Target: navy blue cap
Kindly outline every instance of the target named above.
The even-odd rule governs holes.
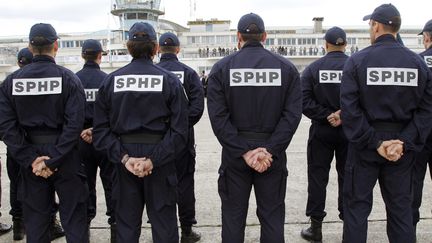
[[[17,57],[18,62],[23,65],[26,65],[32,62],[33,56],[32,52],[28,49],[30,48],[23,48],[18,52]]]
[[[30,44],[36,46],[41,46],[54,43],[58,38],[56,30],[54,29],[52,25],[44,23],[39,23],[32,26],[30,31],[29,38]],[[43,39],[39,41],[35,41],[36,36],[37,37],[42,37]]]
[[[425,32],[432,32],[432,19],[428,21],[423,28],[423,30],[417,35],[422,35],[424,31]]]
[[[243,15],[239,20],[237,28],[238,32],[243,33],[250,33],[254,34],[259,33],[263,33],[265,32],[265,28],[263,20],[259,15],[252,13],[248,13],[250,14]],[[258,29],[250,29],[251,24],[252,25],[255,24],[257,28]]]
[[[396,21],[395,17],[400,17],[400,13],[399,12],[394,5],[390,4],[383,4],[373,10],[373,13],[368,15],[364,16],[363,21],[371,19],[383,24],[390,25],[396,24],[400,24],[400,19]]]
[[[159,39],[159,45],[162,46],[180,46],[180,44],[179,40],[176,35],[170,32],[169,32],[162,34]]]
[[[136,41],[155,41],[157,40],[157,36],[155,31],[153,27],[149,23],[141,22],[137,22],[132,25],[132,26],[129,31],[129,40]]]
[[[91,54],[98,53],[103,51],[102,46],[98,40],[90,39],[86,40],[85,40],[82,46],[82,53],[85,54]]]
[[[344,30],[338,27],[333,27],[329,29],[328,29],[324,37],[324,38],[328,44],[329,43],[333,45],[344,45],[346,42],[346,34]]]

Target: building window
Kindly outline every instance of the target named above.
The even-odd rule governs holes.
[[[269,38],[267,39],[266,40],[265,45],[274,45],[274,38]]]
[[[225,36],[226,35],[222,36],[216,36],[216,43],[219,44],[228,44],[229,42],[229,36]]]
[[[358,44],[356,42],[356,38],[347,38],[347,44],[352,44],[353,45]]]
[[[146,20],[148,16],[147,17],[147,13],[138,13],[138,19],[142,19]]]
[[[134,13],[126,13],[126,19],[137,19],[137,16],[136,15],[138,14]]]
[[[213,24],[206,24],[206,32],[212,32],[213,30]]]
[[[187,43],[190,44],[194,44],[195,42],[195,37],[194,36],[191,36],[187,37]]]
[[[214,44],[215,42],[215,36],[202,36],[202,43],[205,44]]]
[[[231,42],[233,43],[237,43],[238,41],[237,36],[236,35],[232,35],[231,38]]]

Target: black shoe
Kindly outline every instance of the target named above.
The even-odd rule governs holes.
[[[113,222],[110,226],[110,242],[112,243],[116,243],[116,224],[114,223]]]
[[[21,218],[17,218],[13,219],[13,240],[17,241],[25,239],[24,238],[25,233],[24,224]]]
[[[0,224],[0,235],[2,235],[8,233],[10,230],[11,232],[12,226],[7,224],[1,223]]]
[[[306,240],[312,242],[318,243],[322,242],[322,221],[316,220],[315,219],[311,218],[311,226],[308,228],[302,230],[301,233],[301,237]]]
[[[181,236],[181,243],[193,243],[198,241],[201,239],[201,235],[198,233],[194,231],[193,231],[191,226],[182,226],[181,229],[182,229]]]
[[[52,241],[58,238],[65,236],[65,233],[59,221],[55,218],[52,221],[50,228],[50,237],[51,241]]]

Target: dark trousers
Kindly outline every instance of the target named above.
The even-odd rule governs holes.
[[[261,229],[260,242],[265,243],[269,242],[276,243],[284,243],[285,198],[287,177],[286,160],[285,153],[281,155],[274,155],[272,167],[264,173],[259,173],[249,168],[242,158],[234,158],[230,156],[223,149],[222,154],[222,164],[219,170],[218,189],[222,204],[222,243],[240,243],[244,242],[244,234],[250,194],[253,185],[256,198],[257,206],[257,215],[261,225]]]
[[[414,171],[413,176],[413,202],[412,206],[413,214],[413,224],[415,225],[419,222],[420,216],[419,208],[420,208],[422,201],[422,197],[424,181],[427,168],[429,164],[429,171],[431,179],[432,177],[432,169],[431,171],[432,163],[432,139],[429,138],[423,149],[417,156],[416,161],[413,168]]]
[[[77,168],[79,165],[79,156],[77,151],[70,154],[58,171],[47,179],[34,175],[31,168],[21,169],[21,176],[22,182],[19,189],[19,198],[22,202],[27,239],[27,243],[45,243],[50,242],[49,230],[52,212],[52,206],[54,202],[54,192],[57,192],[59,199],[59,209],[61,222],[66,234],[66,241],[69,243],[84,243],[88,242],[88,238],[86,208],[86,200],[88,196],[88,191],[85,179],[85,175],[81,174]],[[76,165],[69,166],[72,163],[76,163]]]
[[[338,175],[338,202],[339,218],[343,220],[343,188],[344,170],[347,152],[347,141],[340,126],[337,128],[332,127],[328,124],[313,124],[310,128],[307,151],[308,169],[308,199],[306,209],[306,216],[311,217],[321,222],[326,215],[325,209],[326,193],[326,188],[328,184],[330,167],[334,156],[336,157],[336,168]]]
[[[344,194],[344,242],[351,243],[362,243],[366,242],[367,236],[367,220],[372,208],[373,198],[373,189],[378,179],[382,196],[386,206],[387,220],[387,234],[390,243],[410,243],[414,242],[414,233],[412,221],[412,212],[411,208],[412,200],[412,170],[416,156],[413,152],[407,151],[397,163],[387,161],[378,155],[375,151],[369,150],[358,151],[350,144],[348,150],[347,161],[345,171]]]
[[[177,180],[174,161],[160,167],[154,168],[151,175],[143,178],[138,177],[128,171],[123,164],[119,163],[115,164],[116,175],[113,182],[113,197],[116,202],[115,206],[117,238],[117,243],[138,243],[141,230],[143,209],[145,205],[152,228],[153,243],[178,243],[179,239],[176,212],[176,192]],[[135,145],[125,145],[130,157],[144,157],[149,155],[154,146],[149,146],[137,144]]]
[[[10,182],[10,203],[11,209],[9,212],[13,219],[23,219],[23,212],[22,203],[18,199],[18,187],[20,176],[20,165],[11,157],[9,152],[7,152],[7,161],[6,159],[7,172]],[[59,206],[57,202],[55,202],[55,194],[53,194],[54,199],[54,203],[52,209],[52,213],[51,218],[55,218]]]
[[[112,192],[113,166],[102,153],[98,152],[94,149],[93,145],[80,140],[79,145],[79,149],[82,160],[84,164],[87,177],[87,182],[89,189],[89,195],[87,211],[88,222],[90,223],[92,219],[96,216],[96,194],[97,196],[96,187],[97,172],[98,166],[100,169],[99,175],[101,179],[104,191],[106,207],[107,208],[106,215],[109,216],[108,223],[111,224],[115,222],[113,201],[111,196]]]
[[[176,172],[178,180],[177,192],[178,194],[177,205],[178,203],[178,211],[179,219],[181,226],[191,226],[197,223],[195,216],[195,202],[196,202],[194,190],[194,183],[195,161],[195,157],[194,153],[189,153],[191,152],[187,151],[176,161]]]

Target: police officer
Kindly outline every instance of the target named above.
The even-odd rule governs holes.
[[[19,175],[20,166],[12,157],[8,149],[7,150],[7,156],[6,163],[8,175],[10,182],[10,203],[11,209],[9,213],[12,217],[13,225],[13,240],[23,240],[25,232],[24,227],[23,218],[22,205],[17,196]],[[33,58],[33,55],[28,48],[23,48],[18,52],[17,59],[17,65],[21,68],[31,63]]]
[[[0,106],[0,131],[11,155],[21,167],[20,187],[18,191],[18,197],[22,202],[27,242],[50,242],[49,228],[51,220],[51,212],[54,201],[53,192],[57,192],[60,202],[59,210],[66,235],[67,242],[88,242],[87,236],[85,203],[87,192],[78,152],[76,148],[84,117],[84,93],[78,77],[68,70],[55,64],[54,58],[58,49],[57,34],[54,28],[49,24],[40,23],[32,26],[29,36],[29,47],[34,56],[33,62],[7,77],[1,87]]]
[[[432,164],[432,135],[429,135],[422,151],[417,155],[416,162],[414,165],[414,172],[413,189],[414,193],[413,204],[413,224],[415,230],[420,217],[419,209],[421,205],[422,200],[422,196],[423,186],[425,175],[427,168],[428,163],[429,165],[429,171],[432,178],[432,172],[431,168]],[[426,50],[419,55],[425,60],[428,67],[432,70],[432,20],[429,20],[425,25],[423,29],[419,35],[423,35],[423,43]]]
[[[177,55],[180,50],[180,43],[176,35],[168,32],[160,36],[159,41],[159,48],[162,55],[158,66],[167,69],[177,75],[183,86],[188,99],[188,113],[189,129],[187,146],[184,151],[179,151],[176,157],[176,167],[178,182],[178,203],[179,219],[181,226],[181,242],[183,243],[200,241],[200,234],[192,230],[192,225],[197,223],[195,216],[194,171],[195,173],[195,143],[193,126],[199,121],[203,113],[204,105],[204,96],[202,87],[198,75],[193,69],[178,61]]]
[[[369,20],[371,41],[372,45],[351,56],[347,61],[344,68],[341,87],[341,112],[343,124],[343,129],[349,141],[344,183],[344,241],[349,243],[366,242],[367,236],[367,220],[372,208],[372,199],[373,189],[378,179],[386,207],[387,215],[387,232],[390,243],[403,243],[415,242],[411,208],[412,200],[411,189],[412,181],[412,170],[415,160],[415,156],[422,148],[431,127],[432,111],[432,75],[425,63],[419,56],[397,42],[396,36],[401,24],[401,18],[399,12],[393,4],[383,4],[376,8],[372,14],[365,16],[363,20]]]
[[[96,180],[98,166],[100,169],[100,175],[105,195],[105,201],[107,209],[106,215],[109,216],[108,221],[111,227],[111,242],[115,242],[115,224],[114,209],[111,195],[112,189],[113,166],[107,159],[105,154],[95,150],[92,141],[92,134],[94,107],[94,102],[96,98],[97,91],[107,74],[100,70],[99,66],[102,60],[102,54],[103,50],[99,41],[91,39],[84,41],[82,48],[82,57],[85,61],[84,67],[76,74],[80,79],[85,90],[86,100],[85,119],[83,129],[79,143],[80,154],[86,170],[87,182],[89,189],[89,196],[87,208],[88,226],[96,215]]]
[[[253,185],[257,203],[257,215],[261,224],[261,242],[284,242],[285,197],[287,174],[285,150],[289,144],[301,118],[301,91],[299,74],[294,65],[286,59],[265,49],[262,44],[266,39],[266,35],[264,23],[260,16],[250,13],[241,17],[238,23],[237,34],[239,51],[224,58],[214,65],[209,75],[208,88],[208,111],[212,127],[215,134],[222,146],[222,163],[219,169],[218,189],[222,204],[222,242],[244,242],[244,234],[250,192]]]
[[[338,202],[339,218],[343,220],[343,211],[342,196],[344,169],[346,159],[347,145],[347,141],[345,136],[341,127],[340,112],[340,87],[343,68],[348,56],[344,54],[346,44],[346,34],[344,30],[338,27],[333,27],[328,29],[324,37],[325,41],[326,55],[309,65],[303,72],[301,77],[303,98],[303,113],[312,120],[312,124],[310,128],[307,151],[308,167],[308,199],[306,209],[306,216],[310,217],[311,221],[311,226],[301,231],[301,235],[305,240],[322,241],[322,222],[326,214],[325,210],[326,191],[326,187],[328,183],[330,166],[333,159],[334,154],[336,158],[336,168],[338,175]]]
[[[114,164],[116,177],[113,182],[113,197],[116,202],[115,211],[116,215],[117,241],[121,243],[138,242],[140,234],[143,209],[145,204],[148,216],[152,226],[153,243],[163,242],[167,243],[179,241],[176,214],[176,192],[177,180],[174,161],[177,149],[181,150],[186,143],[188,128],[186,99],[180,82],[174,74],[153,64],[152,59],[156,55],[158,47],[156,33],[149,23],[137,22],[129,30],[128,50],[133,58],[130,64],[108,75],[99,90],[95,105],[93,140],[96,149],[105,151],[110,161]]]
[[[10,203],[11,209],[9,213],[12,217],[13,225],[13,240],[23,240],[25,232],[24,227],[23,218],[22,203],[18,199],[18,183],[19,179],[20,165],[12,158],[11,154],[7,149],[7,159],[6,161],[8,176],[10,180]],[[59,222],[56,218],[56,214],[58,210],[58,204],[54,203],[52,210],[52,218],[50,230],[50,234],[51,240],[64,236],[64,231]],[[33,55],[29,49],[30,48],[23,48],[18,52],[17,59],[17,65],[21,68],[31,63],[32,63]],[[53,192],[53,196],[55,200],[55,195]]]

